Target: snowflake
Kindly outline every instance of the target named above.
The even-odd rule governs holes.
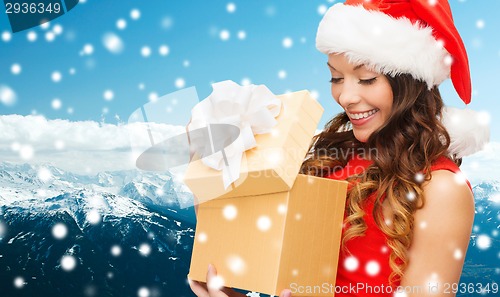
[[[122,19],[118,19],[116,23],[116,27],[121,30],[125,29],[127,25],[126,20]]]
[[[11,66],[11,70],[12,74],[16,75],[20,74],[22,69],[20,65],[16,63]]]
[[[229,204],[231,205],[226,205],[223,209],[223,215],[225,219],[229,220],[233,220],[236,218],[237,214],[237,208],[233,205]]]
[[[68,232],[67,226],[62,223],[56,223],[52,228],[52,235],[57,239],[61,239],[65,238]]]
[[[182,78],[178,78],[174,81],[176,82],[174,83],[176,87],[180,89],[180,88],[184,88],[185,86],[185,80]]]
[[[54,110],[57,110],[61,108],[62,107],[62,103],[60,99],[56,98],[52,100],[51,105]]]
[[[70,255],[64,255],[61,259],[61,266],[63,270],[68,271],[72,271],[76,266],[77,262],[74,256]]]
[[[377,262],[373,260],[367,263],[365,267],[365,270],[368,275],[373,276],[377,275],[380,271],[380,264]]]
[[[122,40],[116,34],[112,33],[107,33],[103,35],[102,40],[104,47],[110,52],[114,54],[117,54],[122,52],[124,48],[124,44]]]
[[[130,15],[131,19],[136,20],[138,20],[140,18],[141,14],[139,10],[137,9],[132,9],[130,13]]]
[[[283,39],[282,44],[284,48],[291,48],[293,44],[293,40],[289,37],[287,37]]]
[[[230,13],[234,13],[236,10],[236,5],[233,3],[228,3],[226,7],[227,12]]]
[[[224,29],[220,31],[219,36],[221,40],[226,41],[230,38],[230,32],[226,29]]]
[[[319,5],[317,10],[318,14],[323,15],[325,14],[327,10],[327,6],[322,4],[323,5]]]
[[[356,271],[359,266],[359,262],[357,258],[353,256],[348,256],[344,261],[344,268],[349,271]]]
[[[49,169],[45,168],[46,167],[41,167],[38,171],[38,177],[43,183],[47,182],[52,178],[52,174]]]
[[[17,99],[17,96],[14,90],[9,87],[5,85],[0,85],[0,103],[1,103],[7,106],[11,106],[14,105]]]
[[[482,250],[486,250],[486,249],[490,248],[491,244],[491,238],[487,235],[482,234],[484,235],[478,235],[476,242],[478,248]]]
[[[57,83],[57,82],[61,81],[62,77],[62,74],[58,71],[54,71],[51,75],[51,77],[52,81]]]

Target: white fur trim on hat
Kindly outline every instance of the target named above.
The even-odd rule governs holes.
[[[443,110],[441,121],[448,131],[451,140],[448,150],[449,154],[458,158],[473,154],[483,149],[489,141],[490,132],[489,121],[489,115],[481,112],[477,112],[470,109],[460,109],[452,107],[445,107]]]
[[[392,76],[403,73],[410,74],[416,79],[426,82],[429,89],[439,84],[450,76],[451,57],[442,44],[435,39],[432,34],[432,28],[413,23],[408,19],[403,17],[396,19],[384,13],[372,10],[367,10],[361,6],[345,5],[339,3],[329,8],[319,25],[316,38],[316,46],[318,50],[326,54],[337,53],[342,53],[346,55],[350,62],[358,65],[363,64],[377,72]]]

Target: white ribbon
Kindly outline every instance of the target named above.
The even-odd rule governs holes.
[[[205,99],[196,105],[192,110],[192,116],[191,121],[188,127],[188,131],[192,131],[196,129],[207,127],[210,133],[210,124],[228,124],[236,126],[240,129],[240,135],[233,143],[222,150],[205,157],[202,160],[205,165],[217,170],[222,170],[223,174],[223,181],[225,189],[240,177],[240,167],[244,151],[251,149],[257,146],[254,135],[269,133],[277,123],[275,117],[279,115],[281,108],[281,101],[264,85],[255,85],[241,86],[230,80],[224,81],[212,84],[213,92]],[[209,144],[213,141],[210,136]]]

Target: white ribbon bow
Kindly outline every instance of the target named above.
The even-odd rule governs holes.
[[[277,123],[275,117],[279,115],[281,108],[281,101],[264,85],[255,85],[241,86],[229,80],[212,84],[213,92],[205,99],[196,105],[192,110],[192,118],[188,128],[190,132],[196,129],[207,127],[210,134],[210,124],[229,124],[240,128],[240,135],[233,143],[222,150],[203,157],[202,161],[205,165],[217,170],[223,170],[223,181],[225,189],[240,177],[240,167],[244,151],[251,149],[257,146],[254,135],[269,133]],[[213,140],[210,135],[205,145],[213,145]]]

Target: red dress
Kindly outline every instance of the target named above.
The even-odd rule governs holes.
[[[395,283],[392,288],[389,283],[389,277],[392,271],[389,265],[389,261],[390,249],[387,244],[387,237],[377,226],[372,213],[375,194],[373,194],[368,197],[366,205],[364,207],[365,214],[364,218],[367,228],[364,236],[359,236],[350,240],[345,243],[349,253],[345,252],[341,247],[339,258],[335,291],[335,297],[346,296],[371,296],[378,295],[393,296],[395,289],[399,284]],[[339,180],[344,180],[352,175],[362,173],[372,162],[356,156],[348,162],[345,167],[330,174],[328,178]],[[455,173],[461,172],[458,167],[453,161],[445,157],[440,157],[431,167],[431,171],[440,170],[448,170]]]

